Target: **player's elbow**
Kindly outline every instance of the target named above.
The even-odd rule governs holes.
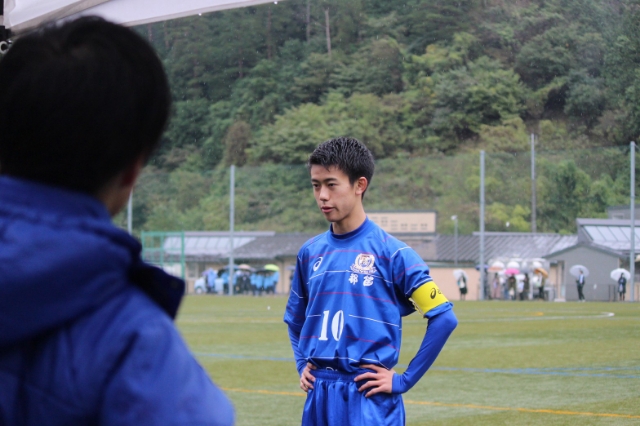
[[[454,310],[448,310],[440,315],[440,324],[444,329],[448,330],[449,334],[454,331],[458,324],[458,320],[453,311]]]

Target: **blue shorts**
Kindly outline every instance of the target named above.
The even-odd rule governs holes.
[[[358,389],[364,382],[354,382],[354,378],[361,373],[343,373],[331,370],[319,369],[311,371],[316,379],[313,385],[314,389],[308,391],[302,418],[302,426],[341,426],[360,425],[405,426],[405,414],[402,396],[398,394],[379,393],[367,399]]]

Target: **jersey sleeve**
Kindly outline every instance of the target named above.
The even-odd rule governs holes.
[[[296,267],[291,284],[291,289],[284,316],[284,322],[288,325],[288,329],[290,341],[293,351],[297,370],[300,375],[306,364],[306,360],[303,356],[299,348],[299,341],[300,335],[306,316],[306,309],[308,301],[307,293],[305,287],[306,278],[302,266],[301,256],[302,250],[297,259]]]
[[[416,384],[431,366],[439,354],[451,334],[457,326],[458,322],[456,317],[450,308],[429,318],[427,329],[426,333],[420,348],[410,363],[404,374],[394,374],[392,384],[392,393],[396,394],[405,393]]]
[[[407,246],[399,248],[391,255],[391,262],[392,278],[401,304],[400,308],[402,317],[415,312],[415,306],[409,299],[416,289],[425,284],[433,281],[429,273],[429,269],[427,265],[413,249]]]
[[[307,281],[307,278],[302,267],[302,249],[298,256],[293,278],[291,284],[291,289],[284,316],[284,321],[295,333],[299,334],[304,324],[307,304],[308,304],[308,296],[305,285]]]

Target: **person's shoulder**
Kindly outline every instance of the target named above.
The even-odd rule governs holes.
[[[106,350],[105,353],[110,352],[116,353],[125,350],[131,341],[158,338],[167,338],[174,339],[179,338],[176,328],[168,314],[154,301],[135,285],[131,284],[122,291],[92,312],[77,321],[80,329],[84,329],[83,333],[88,333],[83,337]]]
[[[387,247],[392,250],[403,247],[407,247],[407,244],[387,232],[374,222],[370,220],[368,222],[368,236],[376,241],[376,243],[380,245],[380,247]]]
[[[323,241],[326,240],[328,231],[323,232],[323,233],[316,235],[313,237],[309,239],[304,243],[302,245],[299,250],[299,254],[301,254],[309,250],[312,250],[314,246]]]
[[[386,253],[389,258],[392,259],[398,256],[405,256],[418,255],[413,248],[403,241],[383,230],[383,229],[376,225],[376,229],[371,233],[378,242],[381,251]]]
[[[134,285],[128,290],[104,305],[103,311],[95,313],[96,320],[85,323],[85,332],[90,332],[95,340],[95,357],[91,364],[108,372],[104,390],[103,412],[106,417],[115,420],[107,423],[117,424],[128,418],[130,412],[128,408],[119,414],[122,402],[151,412],[148,424],[168,423],[185,424],[232,424],[234,415],[232,406],[222,392],[211,380],[192,354],[169,316],[152,300]],[[191,401],[196,405],[189,404],[185,405],[185,401]],[[107,315],[112,318],[106,323]]]

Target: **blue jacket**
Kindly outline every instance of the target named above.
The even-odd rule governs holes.
[[[233,407],[222,391],[213,384],[206,373],[193,357],[173,324],[184,289],[184,282],[140,261],[140,244],[125,232],[114,226],[105,207],[94,197],[0,175],[0,424],[13,425],[103,424],[126,425],[232,425],[234,420]]]

